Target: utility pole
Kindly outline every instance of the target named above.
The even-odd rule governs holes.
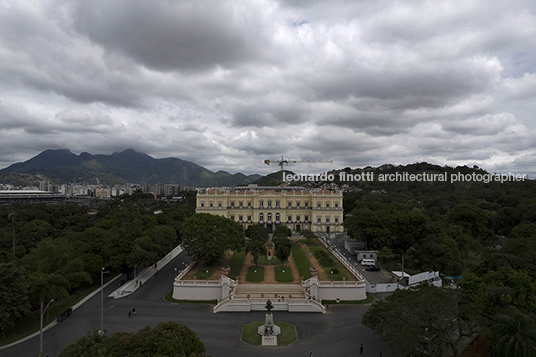
[[[402,281],[404,278],[404,254],[402,254]]]

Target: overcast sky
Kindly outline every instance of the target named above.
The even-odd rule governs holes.
[[[441,165],[477,165],[491,172],[516,172],[536,176],[536,0],[369,1],[345,0],[316,1],[312,0],[262,1],[101,0],[79,1],[0,0],[0,168],[31,158],[46,149],[67,148],[74,153],[109,154],[131,148],[157,158],[178,157],[215,170],[262,174],[278,169],[264,165],[263,159],[333,160],[333,164],[296,164],[288,168],[300,173],[322,172],[334,168],[376,166],[386,163],[407,164],[425,161]]]

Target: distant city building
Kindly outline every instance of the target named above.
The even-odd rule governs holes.
[[[298,232],[303,229],[308,229],[314,232],[330,233],[343,232],[343,196],[342,191],[319,190],[319,191],[301,189],[292,187],[281,192],[275,187],[266,187],[248,186],[250,187],[209,189],[199,190],[196,199],[196,213],[209,213],[226,217],[243,224],[246,229],[249,225],[258,224],[264,226],[270,234],[274,232],[276,224],[282,224],[288,227],[293,232]]]
[[[141,185],[141,189],[143,193],[155,193],[159,196],[164,197],[173,196],[171,197],[179,196],[180,192],[187,190],[196,190],[195,186],[184,186],[173,184],[159,184],[155,185]]]
[[[66,198],[64,194],[57,193],[44,191],[30,190],[10,190],[6,191],[0,191],[0,205],[7,205],[17,203],[38,203],[55,204],[59,204],[64,203]]]

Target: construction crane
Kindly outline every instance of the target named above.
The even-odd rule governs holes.
[[[286,165],[288,166],[289,163],[330,163],[334,162],[332,160],[326,161],[322,161],[300,160],[285,160],[282,155],[281,158],[282,159],[274,160],[267,159],[263,162],[268,165],[272,163],[276,163],[280,166],[281,170],[281,190],[283,193],[284,187],[284,171],[283,167]]]

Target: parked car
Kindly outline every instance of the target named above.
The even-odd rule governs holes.
[[[380,267],[376,266],[377,265],[373,265],[366,268],[367,271],[379,271],[381,270]]]
[[[61,315],[57,317],[57,321],[59,322],[63,321],[66,317],[72,314],[72,308],[69,308],[63,312],[62,315]]]

